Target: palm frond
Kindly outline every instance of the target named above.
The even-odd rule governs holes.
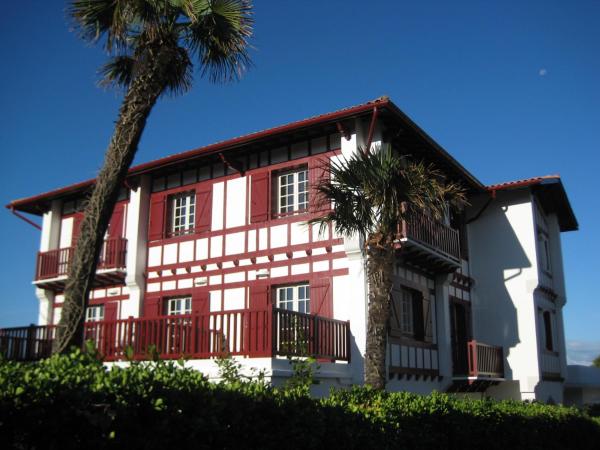
[[[359,151],[348,158],[333,159],[329,169],[331,179],[321,182],[317,187],[317,191],[334,204],[333,209],[323,217],[312,219],[310,223],[319,223],[321,227],[333,222],[337,233],[349,235],[359,233],[365,236],[373,235],[394,236],[402,220],[406,220],[407,207],[426,210],[436,218],[443,217],[448,201],[459,207],[465,200],[465,195],[461,186],[455,183],[447,182],[442,172],[433,167],[422,162],[413,162],[399,155],[389,146],[383,146],[367,151]]]
[[[134,75],[135,59],[128,55],[119,55],[109,59],[109,60],[100,70],[101,79],[99,84],[104,87],[109,87],[113,86],[126,89],[130,85]]]
[[[201,74],[208,77],[210,81],[215,82],[227,81],[239,79],[251,63],[248,51],[248,39],[252,34],[251,2],[244,0],[186,0],[184,4],[184,10],[190,19],[190,24],[185,29],[185,38],[190,48],[191,52],[197,56],[201,63]]]

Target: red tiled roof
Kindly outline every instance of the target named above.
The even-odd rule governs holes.
[[[486,186],[487,191],[494,193],[498,191],[505,191],[532,187],[536,187],[536,196],[540,201],[546,213],[553,213],[557,214],[559,225],[561,231],[570,231],[577,230],[579,225],[576,218],[559,175],[555,174],[535,177],[526,179],[507,182]]]
[[[560,180],[560,176],[557,174],[553,175],[549,175],[534,177],[526,179],[512,181],[486,186],[487,191],[494,191],[511,189],[516,188],[527,187],[539,184],[547,180]]]

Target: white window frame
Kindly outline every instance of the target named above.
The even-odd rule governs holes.
[[[308,314],[310,314],[310,287],[308,283],[303,283],[301,284],[281,286],[276,288],[276,307],[281,309]]]
[[[165,313],[170,316],[191,314],[192,310],[192,297],[188,295],[189,296],[180,296],[167,298],[165,301]]]
[[[104,305],[93,305],[86,308],[86,313],[85,322],[96,322],[104,320]]]
[[[308,168],[304,165],[303,167],[277,174],[277,214],[291,214],[308,210],[309,204],[309,191]]]
[[[169,198],[170,230],[169,231],[171,236],[175,236],[189,233],[193,231],[195,227],[196,207],[196,199],[195,190],[190,191],[186,191],[170,195]]]

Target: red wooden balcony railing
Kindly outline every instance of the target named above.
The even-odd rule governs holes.
[[[133,318],[109,321],[89,322],[85,324],[85,339],[94,341],[97,348],[107,361],[122,360],[130,357],[134,359],[147,359],[156,353],[163,359],[174,359],[182,357],[193,359],[202,359],[220,356],[226,354],[254,357],[289,356],[313,356],[322,359],[350,361],[350,328],[347,322],[272,308],[262,310],[241,310],[149,318]],[[34,360],[49,356],[54,327],[25,327],[19,330],[32,330],[40,336],[38,340],[29,338],[25,331],[17,335],[10,329],[0,331],[0,352],[8,359]]]
[[[466,351],[454,351],[454,375],[462,375],[470,377],[504,378],[504,363],[503,348],[499,346],[493,346],[478,342],[473,339],[465,343]]]
[[[456,260],[460,260],[460,242],[458,230],[448,226],[432,218],[421,212],[409,208],[405,213],[406,220],[402,222],[399,231],[400,239],[405,238],[414,240],[444,255]]]
[[[67,247],[69,248],[57,249],[38,253],[36,275],[36,280],[42,280],[66,276],[73,256],[74,247]],[[127,240],[123,238],[110,238],[104,241],[97,266],[97,270],[113,269],[124,268],[126,263]]]
[[[0,355],[9,360],[22,361],[32,361],[41,359],[50,356],[52,348],[52,342],[55,336],[55,326],[38,326],[32,325],[27,327],[8,328],[0,329]]]

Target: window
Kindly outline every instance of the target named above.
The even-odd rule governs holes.
[[[277,214],[287,214],[307,210],[308,208],[308,170],[305,165],[302,168],[289,172],[277,174]]]
[[[420,341],[432,341],[432,322],[429,296],[425,297],[425,293],[419,290],[403,286],[392,290],[392,311],[391,328],[390,332],[392,336],[401,337],[406,337]]]
[[[191,305],[192,301],[191,296],[184,296],[178,297],[168,298],[165,303],[165,315],[182,315],[191,313]]]
[[[554,349],[553,341],[552,324],[552,317],[550,311],[544,311],[543,313],[544,331],[545,349],[549,351],[553,351]]]
[[[413,313],[414,291],[404,288],[403,287],[401,295],[400,326],[402,333],[410,334],[414,334],[414,318]]]
[[[310,288],[308,284],[300,284],[302,285],[288,286],[283,286],[276,289],[276,304],[278,308],[303,313],[310,313]]]
[[[86,319],[85,317],[86,322],[95,322],[104,320],[104,306],[102,305],[99,305],[95,306],[90,306],[86,308]]]
[[[172,236],[187,234],[193,232],[195,224],[195,212],[196,207],[195,200],[196,198],[195,191],[187,191],[169,196],[168,201],[169,208],[168,215],[170,221],[169,234]]]

